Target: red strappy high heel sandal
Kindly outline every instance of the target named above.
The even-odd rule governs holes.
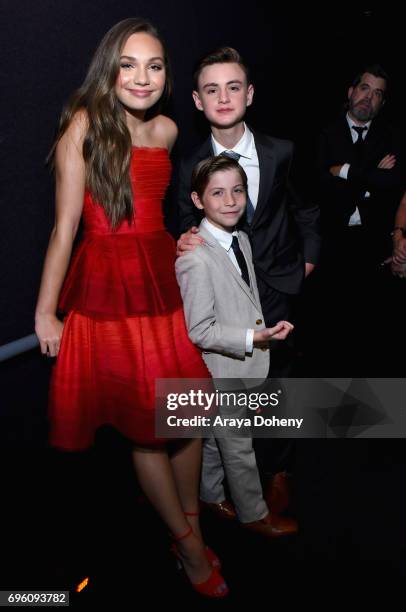
[[[212,598],[223,598],[227,596],[229,592],[229,590],[223,578],[216,568],[212,567],[211,572],[207,580],[200,583],[194,583],[189,580],[192,588],[200,594]],[[188,537],[194,533],[191,526],[185,534],[174,538],[175,547],[174,551],[178,560],[183,568],[183,562],[177,547],[176,543]]]
[[[212,567],[218,570],[221,570],[221,562],[219,558],[213,550],[208,546],[206,546],[206,552],[207,558],[209,562]],[[184,512],[185,517],[186,516],[199,516],[199,512]]]

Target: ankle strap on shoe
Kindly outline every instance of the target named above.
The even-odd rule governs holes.
[[[178,542],[186,538],[190,535],[192,534],[192,527],[188,527],[190,528],[183,534],[179,536],[176,536],[172,535],[173,540],[176,542]]]
[[[186,512],[185,510],[184,515],[187,516],[199,516],[199,511],[195,512]]]

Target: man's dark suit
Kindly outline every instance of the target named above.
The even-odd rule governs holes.
[[[401,180],[399,150],[396,136],[380,117],[372,120],[360,152],[354,144],[346,117],[342,116],[321,134],[318,158],[318,195],[321,214],[322,250],[318,296],[314,301],[316,305],[315,318],[319,320],[327,311],[331,322],[328,333],[312,344],[322,357],[320,375],[341,376],[391,376],[388,359],[389,351],[385,341],[391,337],[385,332],[377,335],[376,330],[388,321],[396,325],[393,319],[393,280],[388,266],[384,268],[379,264],[391,254],[391,231],[400,194]],[[331,174],[330,167],[350,163],[347,180]],[[396,165],[391,169],[378,168],[379,162],[388,154],[396,154]],[[348,227],[348,222],[357,205],[362,225]],[[322,312],[317,312],[317,304],[321,304]],[[371,197],[364,197],[367,191]]]
[[[293,144],[289,141],[274,138],[253,132],[259,162],[260,178],[258,200],[251,226],[246,225],[241,228],[249,235],[252,247],[255,270],[257,276],[262,307],[267,325],[274,325],[279,319],[286,319],[289,315],[289,301],[288,296],[298,294],[304,277],[304,262],[317,263],[320,245],[318,230],[318,208],[314,206],[305,208],[289,184],[289,174],[293,152]],[[200,222],[201,218],[190,197],[191,178],[193,167],[200,161],[213,155],[211,137],[191,156],[182,162],[180,171],[179,192],[180,221],[181,231],[184,232]]]
[[[391,254],[390,233],[400,196],[400,178],[399,147],[397,138],[389,127],[379,118],[373,119],[364,141],[361,158],[357,160],[350,129],[346,117],[342,116],[321,134],[318,159],[319,187],[319,199],[321,215],[323,241],[329,254],[329,242],[333,241],[332,249],[336,256],[340,241],[344,240],[350,217],[358,205],[371,263],[377,263]],[[332,175],[329,170],[331,166],[344,164],[349,162],[350,166],[347,180]],[[397,159],[394,169],[379,169],[378,164],[387,154],[395,154]],[[365,191],[370,193],[370,198],[364,198]]]

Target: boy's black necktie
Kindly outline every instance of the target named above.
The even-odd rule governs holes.
[[[249,274],[245,258],[240,248],[237,236],[233,235],[232,242],[231,246],[234,252],[236,259],[241,271],[241,276],[248,286],[250,286]]]
[[[246,215],[247,223],[250,225],[252,221],[254,214],[255,210],[249,196],[248,191],[247,192],[246,211]],[[240,154],[232,150],[225,150],[220,154],[229,157],[239,162],[239,160],[241,156]]]

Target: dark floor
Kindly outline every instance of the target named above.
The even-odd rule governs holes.
[[[4,364],[1,429],[1,557],[0,590],[70,590],[72,605],[89,609],[98,605],[112,604],[117,609],[135,607],[143,601],[176,605],[178,609],[201,608],[214,605],[233,610],[245,599],[251,601],[283,595],[285,605],[307,592],[313,597],[324,587],[332,593],[350,588],[362,593],[363,589],[392,588],[406,576],[405,482],[406,456],[404,440],[354,439],[298,440],[295,444],[293,511],[300,525],[300,534],[296,538],[266,541],[245,532],[236,524],[225,523],[203,514],[202,519],[206,539],[222,559],[223,571],[231,592],[226,602],[205,601],[193,592],[171,558],[166,530],[147,504],[142,501],[132,469],[128,444],[117,434],[107,428],[100,431],[94,448],[84,453],[67,454],[47,449],[46,400],[49,365],[33,353]],[[74,594],[75,586],[89,576],[89,585],[79,594]]]
[[[71,605],[91,606],[108,602],[119,606],[140,601],[140,592],[152,602],[182,603],[184,607],[211,605],[193,592],[171,558],[166,530],[149,506],[141,499],[132,471],[126,446],[113,432],[101,431],[95,450],[80,454],[66,454],[48,450],[27,452],[3,451],[2,558],[4,565],[0,582],[1,589],[71,590]],[[268,593],[283,595],[287,603],[297,595],[296,589],[312,585],[317,576],[317,585],[331,586],[343,583],[361,587],[364,581],[389,580],[392,585],[406,575],[406,535],[404,527],[405,503],[404,489],[405,461],[402,441],[331,440],[327,441],[308,440],[297,443],[295,478],[295,513],[300,523],[300,535],[296,538],[268,541],[243,531],[238,525],[204,515],[202,519],[207,541],[222,559],[225,577],[232,592],[227,603],[215,603],[233,609],[242,598],[264,598]],[[75,585],[88,576],[90,585],[79,594],[74,594]]]

